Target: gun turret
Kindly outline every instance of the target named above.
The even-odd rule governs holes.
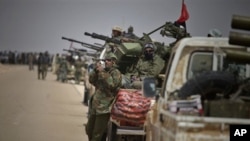
[[[96,57],[98,56],[98,53],[93,53],[87,52],[87,50],[78,49],[74,48],[74,50],[64,49],[62,50],[65,51],[66,51],[70,53],[75,54],[82,56],[87,55],[87,56]]]
[[[230,31],[229,40],[229,42],[230,44],[239,45],[250,47],[250,34],[246,33],[244,33],[236,31]],[[250,31],[250,17],[237,15],[233,15],[231,23],[231,27],[234,29],[249,31]]]
[[[88,50],[81,50],[83,51],[75,49],[74,50],[64,49],[62,50],[65,51],[66,51],[73,54],[81,55],[85,55],[87,51]]]
[[[161,35],[164,36],[176,38],[176,40],[179,40],[185,37],[190,37],[190,34],[186,32],[186,29],[184,28],[179,27],[177,24],[170,22],[166,22],[164,26],[163,25],[163,29],[160,32]]]
[[[74,51],[72,50],[64,49],[62,50],[70,53],[74,53]]]
[[[68,38],[64,37],[61,38],[64,40],[66,40],[72,42],[78,43],[87,48],[92,49],[97,51],[101,51],[104,49],[100,47],[95,45],[90,44],[83,42]]]
[[[75,52],[79,53],[81,55],[85,55],[95,57],[96,57],[100,54],[98,52],[92,53],[86,51],[88,50],[80,49],[73,48]]]
[[[111,38],[107,36],[98,34],[96,33],[92,33],[92,34],[87,32],[83,33],[87,36],[89,36],[93,38],[102,40],[108,42],[114,43],[117,44],[121,44],[121,41],[117,39]]]

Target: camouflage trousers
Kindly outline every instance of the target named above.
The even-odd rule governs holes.
[[[63,82],[67,81],[67,69],[59,69],[57,73],[57,80]]]
[[[82,74],[82,72],[80,71],[75,71],[74,75],[76,84],[79,84],[81,80]]]
[[[42,79],[45,79],[47,75],[47,71],[48,67],[46,64],[41,64],[43,65],[38,65],[38,78],[39,80],[42,76]]]
[[[106,136],[107,132],[108,122],[110,118],[110,113],[106,113],[108,114],[102,114],[98,115],[94,114],[90,114],[86,127],[86,134],[88,135],[89,141],[104,141],[106,140]]]

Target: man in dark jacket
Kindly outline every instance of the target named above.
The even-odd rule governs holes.
[[[40,54],[39,52],[38,63],[38,79],[40,79],[40,75],[42,75],[42,79],[44,80],[46,78],[47,74],[47,72],[50,61],[49,55],[47,51],[43,54],[42,51]]]

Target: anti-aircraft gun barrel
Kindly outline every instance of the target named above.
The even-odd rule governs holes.
[[[245,46],[250,47],[250,34],[248,33],[246,33],[247,30],[250,31],[250,17],[235,15],[233,15],[231,25],[232,28],[235,29],[245,30],[245,31],[244,33],[236,31],[230,31],[229,38],[229,43],[231,44]]]
[[[70,53],[74,53],[80,55],[85,55],[95,57],[97,57],[98,53],[95,53],[87,52],[87,50],[78,49],[74,48],[74,50],[64,49],[62,50]]]
[[[84,53],[88,51],[84,49],[80,49],[72,47],[74,50],[74,51]]]
[[[72,53],[73,51],[72,50],[64,49],[62,50],[65,51]]]
[[[89,36],[96,39],[104,40],[104,41],[113,43],[117,44],[121,44],[121,41],[113,38],[107,37],[109,36],[102,35],[95,33],[91,33],[93,34],[86,32],[85,31],[84,35]]]
[[[250,32],[250,17],[237,15],[233,15],[231,25],[232,28],[236,29],[249,30]]]
[[[66,51],[70,53],[74,53],[79,54],[79,55],[85,53],[77,50],[76,50],[62,49],[64,50],[62,51]]]
[[[237,32],[233,31],[230,31],[229,39],[229,43],[232,44],[246,46],[250,47],[250,34]]]
[[[103,48],[90,44],[83,42],[75,40],[70,38],[62,37],[63,40],[66,40],[72,42],[78,43],[85,47],[90,48],[88,49],[92,49],[98,51],[104,50],[103,49]]]

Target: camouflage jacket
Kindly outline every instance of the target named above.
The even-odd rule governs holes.
[[[91,114],[97,114],[110,113],[110,109],[113,101],[118,91],[121,86],[121,82],[122,78],[121,74],[119,70],[113,67],[109,70],[107,70],[99,72],[94,71],[90,74],[89,78],[89,82],[95,86],[96,88],[95,94],[93,95],[92,99],[91,110]]]
[[[69,71],[69,65],[67,61],[68,60],[62,59],[60,61],[59,67],[59,71]]]
[[[82,72],[82,67],[84,67],[84,62],[77,60],[77,62],[76,60],[74,64],[75,68],[75,72]]]
[[[145,60],[145,58],[140,58],[136,65],[136,66],[133,67],[129,69],[127,74],[126,72],[126,76],[134,75],[141,78],[142,77],[153,77],[151,76],[155,77],[162,71],[165,65],[165,62],[159,55],[155,54],[153,60]]]

